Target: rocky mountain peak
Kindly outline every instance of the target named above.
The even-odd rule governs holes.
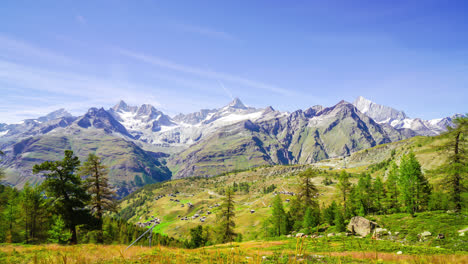
[[[152,105],[148,104],[144,104],[140,106],[137,111],[137,116],[141,116],[145,115],[150,116],[158,112]]]
[[[373,119],[377,122],[383,122],[387,123],[393,120],[402,120],[408,117],[406,115],[403,111],[399,111],[390,107],[377,104],[361,96],[360,96],[352,103],[358,110],[367,115]]]
[[[45,122],[59,118],[66,117],[71,117],[73,116],[64,109],[62,108],[60,109],[59,109],[50,113],[45,116],[39,117],[37,120],[41,122]]]
[[[228,104],[225,108],[244,109],[248,109],[247,108],[242,102],[239,98],[236,97],[233,101]]]
[[[113,110],[117,112],[118,111],[129,111],[128,106],[123,100],[121,100],[113,107],[112,108]]]

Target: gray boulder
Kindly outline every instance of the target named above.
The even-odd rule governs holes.
[[[374,231],[375,228],[378,227],[378,224],[363,217],[359,216],[354,216],[356,217],[351,218],[350,222],[347,227],[348,230],[354,234],[356,234],[362,236],[366,236]]]

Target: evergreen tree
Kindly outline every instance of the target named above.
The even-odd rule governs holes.
[[[342,232],[346,230],[344,218],[342,211],[338,206],[337,209],[335,212],[335,219],[334,221],[336,228],[337,231]]]
[[[291,230],[300,230],[301,227],[302,229],[302,224],[305,211],[301,200],[299,196],[296,196],[291,199],[290,204],[290,208],[287,215],[288,215],[288,229]]]
[[[372,209],[373,204],[372,193],[372,187],[371,178],[370,174],[365,173],[360,176],[358,183],[356,187],[358,191],[359,199],[359,215],[363,216],[370,213]]]
[[[89,195],[87,194],[85,186],[83,186],[81,179],[76,173],[76,171],[80,163],[79,159],[75,156],[71,150],[65,150],[65,157],[59,161],[47,161],[33,167],[33,172],[36,173],[45,172],[45,179],[43,184],[47,197],[52,203],[54,209],[62,218],[66,226],[70,231],[72,235],[70,241],[73,245],[77,243],[77,235],[76,226],[83,223],[87,223],[90,219],[86,219],[88,211],[84,210],[85,206],[89,200]]]
[[[21,200],[20,205],[22,210],[22,214],[24,225],[25,239],[27,243],[34,243],[40,239],[45,237],[44,231],[46,230],[49,215],[47,206],[46,201],[41,193],[41,189],[37,186],[31,186],[28,181],[24,187],[21,193]]]
[[[309,234],[312,232],[312,228],[317,226],[319,223],[320,218],[319,220],[320,213],[317,213],[316,210],[318,210],[310,207],[308,207],[305,212],[303,223],[303,228],[306,229],[307,234]]]
[[[343,202],[343,210],[345,215],[347,215],[347,200],[349,193],[350,193],[352,184],[350,183],[349,178],[349,174],[344,170],[340,172],[339,181],[337,185],[337,186]]]
[[[91,197],[89,204],[93,213],[97,219],[98,230],[97,235],[97,243],[103,243],[103,213],[106,211],[116,211],[116,205],[114,199],[115,192],[110,187],[108,183],[107,169],[101,162],[100,158],[94,154],[90,153],[87,160],[80,168],[80,174],[86,177],[85,184],[87,190]]]
[[[10,243],[16,242],[20,242],[18,221],[20,217],[20,211],[18,206],[19,198],[19,194],[16,189],[10,188],[7,194],[7,202],[5,207],[4,216],[5,221],[6,225],[6,230],[5,242]]]
[[[382,180],[381,179],[378,175],[374,182],[373,187],[373,191],[374,203],[375,209],[378,214],[382,214],[383,212],[383,201],[385,196],[385,192]]]
[[[402,157],[400,166],[399,175],[400,186],[402,191],[403,200],[404,200],[407,212],[412,214],[413,216],[415,212],[421,211],[428,202],[431,189],[429,184],[427,180],[422,173],[420,165],[412,151],[409,154]]]
[[[466,180],[468,173],[468,161],[466,153],[466,148],[468,133],[468,117],[458,117],[454,120],[455,128],[448,127],[448,131],[447,133],[450,139],[445,147],[450,153],[447,164],[441,167],[447,176],[446,178],[446,184],[448,187],[452,202],[454,203],[454,208],[456,211],[460,211],[462,207],[462,202],[461,193],[466,190],[464,183]]]
[[[225,192],[225,196],[223,199],[218,216],[219,230],[219,241],[222,243],[226,243],[234,241],[236,234],[234,231],[235,225],[234,219],[235,217],[234,206],[234,202],[233,198],[234,194],[232,190],[228,188]]]
[[[287,234],[288,231],[287,218],[280,195],[279,194],[274,197],[272,205],[272,214],[269,220],[270,224],[271,222],[271,227],[270,231],[271,235],[276,236],[280,236],[286,234]]]
[[[316,208],[318,207],[317,196],[318,190],[314,183],[313,184],[312,180],[318,173],[318,171],[314,169],[310,168],[308,168],[308,169],[300,173],[299,176],[301,180],[299,196],[299,198],[303,204],[304,208]]]
[[[207,235],[204,231],[202,225],[198,225],[198,226],[191,229],[190,228],[190,233],[191,239],[188,244],[188,247],[191,248],[196,248],[200,247],[205,246],[208,240]]]
[[[390,167],[385,185],[386,192],[385,205],[386,209],[391,213],[394,213],[399,212],[399,205],[398,201],[399,195],[398,183],[399,175],[399,169],[395,162],[390,163]]]
[[[65,244],[66,243],[71,239],[72,235],[72,234],[69,229],[66,228],[66,225],[64,221],[60,216],[56,216],[54,222],[54,223],[49,231],[48,230],[49,236],[49,242],[61,244]]]
[[[330,225],[334,225],[335,217],[335,213],[337,210],[337,205],[335,201],[333,201],[328,207],[323,210],[323,217],[325,221],[326,222]]]

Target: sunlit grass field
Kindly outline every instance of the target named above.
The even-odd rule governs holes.
[[[156,245],[151,248],[139,246],[132,247],[125,251],[126,245],[98,245],[90,244],[71,246],[51,245],[0,245],[0,263],[32,263],[51,264],[118,263],[468,263],[468,252],[457,252],[426,245],[422,246],[404,246],[394,242],[355,238],[345,236],[330,238],[294,238],[271,241],[253,241],[212,246],[196,249],[170,248]],[[401,250],[403,254],[396,253]]]

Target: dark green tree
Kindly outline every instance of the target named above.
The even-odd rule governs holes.
[[[336,228],[337,231],[342,232],[346,230],[344,216],[342,212],[341,208],[337,207],[337,209],[335,212],[335,219],[334,221]]]
[[[270,218],[268,220],[270,223],[271,229],[270,234],[273,236],[280,236],[288,233],[287,216],[284,209],[282,200],[281,199],[279,194],[274,197],[272,205],[272,214]]]
[[[73,151],[69,150],[65,150],[65,157],[59,161],[47,161],[33,167],[33,173],[44,173],[45,178],[43,185],[44,190],[54,209],[62,218],[66,226],[70,231],[72,235],[70,241],[71,244],[77,244],[77,234],[76,227],[77,225],[86,223],[90,220],[86,218],[89,212],[84,209],[90,198],[86,191],[86,187],[82,183],[81,179],[76,172],[80,163],[78,157],[74,156]]]
[[[412,151],[408,155],[404,155],[401,160],[400,164],[399,177],[400,186],[403,198],[407,212],[414,216],[414,212],[415,213],[422,210],[427,204],[429,200],[429,196],[431,192],[431,188],[427,180],[422,173],[421,166]]]
[[[308,168],[308,169],[300,173],[299,176],[301,181],[300,184],[299,198],[303,204],[304,208],[317,208],[318,206],[317,198],[318,196],[318,190],[312,180],[318,173],[318,171],[314,169],[310,168]]]
[[[359,215],[363,216],[370,213],[372,209],[373,205],[373,201],[372,197],[373,193],[372,187],[372,183],[370,174],[363,173],[360,177],[358,181],[358,183],[356,187],[358,191],[359,199]]]
[[[398,202],[399,194],[398,182],[399,176],[399,169],[395,162],[390,163],[390,168],[388,172],[387,179],[384,186],[386,191],[385,203],[385,207],[388,211],[390,213],[394,213],[399,212],[399,200]]]
[[[445,182],[453,203],[455,211],[460,211],[462,207],[461,193],[466,190],[465,182],[468,174],[468,161],[466,151],[466,147],[468,135],[468,116],[456,118],[454,121],[455,127],[448,127],[448,131],[447,134],[450,140],[445,146],[446,150],[449,151],[448,163],[442,166],[442,170],[447,176]]]
[[[320,222],[320,218],[318,217],[321,215],[314,210],[318,210],[313,208],[311,208],[313,207],[308,207],[305,212],[303,223],[303,228],[306,230],[307,234],[311,234],[312,230],[312,228],[316,227],[319,223]]]
[[[337,205],[335,201],[333,201],[328,207],[323,210],[323,217],[325,221],[326,222],[330,225],[334,225],[335,217],[335,213],[337,210]]]
[[[31,186],[28,181],[24,187],[20,194],[21,198],[20,207],[21,207],[24,226],[25,239],[27,243],[34,243],[38,241],[45,238],[45,232],[44,232],[47,227],[48,223],[49,212],[46,201],[43,196],[41,188],[38,186]]]
[[[373,184],[373,193],[375,212],[376,210],[377,214],[382,214],[383,212],[383,202],[385,198],[385,192],[383,183],[380,176],[377,176]]]
[[[201,225],[197,225],[199,226],[190,229],[190,233],[191,239],[187,246],[190,248],[196,248],[205,246],[205,245],[208,241],[207,233],[205,231],[204,233],[203,226]]]
[[[234,241],[236,234],[234,231],[236,225],[234,220],[235,216],[234,207],[234,192],[229,188],[225,191],[225,195],[223,201],[220,207],[220,210],[217,216],[218,223],[218,232],[219,238],[218,240],[222,243],[226,243]]]
[[[70,241],[72,234],[68,228],[67,229],[66,224],[64,220],[58,215],[59,216],[55,216],[53,225],[52,226],[50,230],[48,231],[49,235],[49,242],[54,243],[60,244],[64,244]]]
[[[108,176],[107,178],[108,171],[106,167],[101,163],[101,159],[96,155],[91,153],[80,168],[80,175],[86,177],[84,184],[91,197],[89,204],[91,207],[92,214],[97,218],[97,243],[104,243],[103,234],[103,213],[107,211],[116,212],[115,193],[111,188],[108,182]]]
[[[337,186],[343,202],[343,210],[345,215],[347,215],[347,199],[349,194],[351,190],[352,185],[349,180],[349,174],[344,170],[340,172],[339,181],[337,185]]]

